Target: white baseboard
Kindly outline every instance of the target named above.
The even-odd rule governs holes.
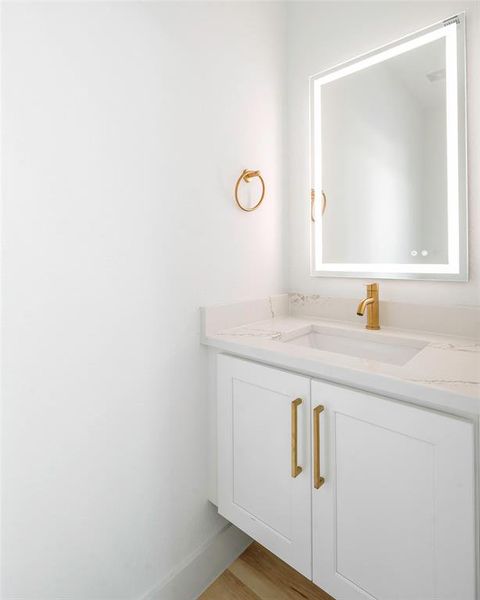
[[[186,558],[167,578],[146,594],[138,600],[196,600],[207,587],[246,549],[252,540],[244,533],[229,523],[215,535],[204,543]]]

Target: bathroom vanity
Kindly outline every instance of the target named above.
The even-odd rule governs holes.
[[[478,548],[478,418],[480,411],[480,345],[472,338],[478,325],[478,311],[465,309],[432,317],[427,307],[382,305],[386,322],[379,331],[367,331],[355,313],[355,301],[293,296],[203,310],[203,342],[210,347],[212,479],[211,500],[217,504],[219,513],[337,599],[470,600],[477,598]],[[398,326],[406,311],[415,322],[441,332],[407,330]],[[345,318],[352,313],[358,322]]]

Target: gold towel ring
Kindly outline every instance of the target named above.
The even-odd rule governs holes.
[[[265,195],[265,183],[263,178],[258,170],[254,171],[245,169],[237,180],[235,188],[235,199],[237,204],[242,211],[250,212],[255,210],[259,207],[263,200]],[[239,199],[238,195],[238,191],[240,184],[242,180],[248,183],[253,177],[257,177],[261,180],[262,190],[261,196],[259,200],[253,207],[249,208],[242,205]]]

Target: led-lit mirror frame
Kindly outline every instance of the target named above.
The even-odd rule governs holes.
[[[466,83],[465,60],[465,14],[461,13],[406,37],[310,77],[311,168],[311,187],[318,206],[322,197],[321,149],[321,114],[320,109],[321,87],[325,84],[441,38],[445,38],[446,52],[446,102],[447,124],[447,166],[448,264],[342,263],[324,263],[322,257],[322,216],[318,207],[311,224],[311,276],[342,277],[370,277],[381,278],[468,281],[467,184],[466,161]]]

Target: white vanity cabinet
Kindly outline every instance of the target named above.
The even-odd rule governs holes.
[[[306,576],[338,600],[475,600],[475,455],[473,422],[453,416],[357,390],[324,382],[221,354],[218,358],[218,511],[234,524]]]
[[[310,379],[227,356],[219,355],[218,360],[218,511],[226,518],[307,577],[311,578],[311,488],[309,435],[310,417]],[[296,464],[292,465],[292,433],[297,435],[298,443]],[[292,477],[292,466],[301,468],[296,477]],[[296,415],[296,432],[291,432],[295,422],[293,410]]]
[[[312,406],[323,405],[325,409],[320,416],[320,437],[321,473],[325,480],[324,486],[312,490],[313,538],[313,581],[339,600],[391,599],[406,600],[474,600],[475,593],[474,435],[472,423],[454,417],[358,391],[312,380]]]

